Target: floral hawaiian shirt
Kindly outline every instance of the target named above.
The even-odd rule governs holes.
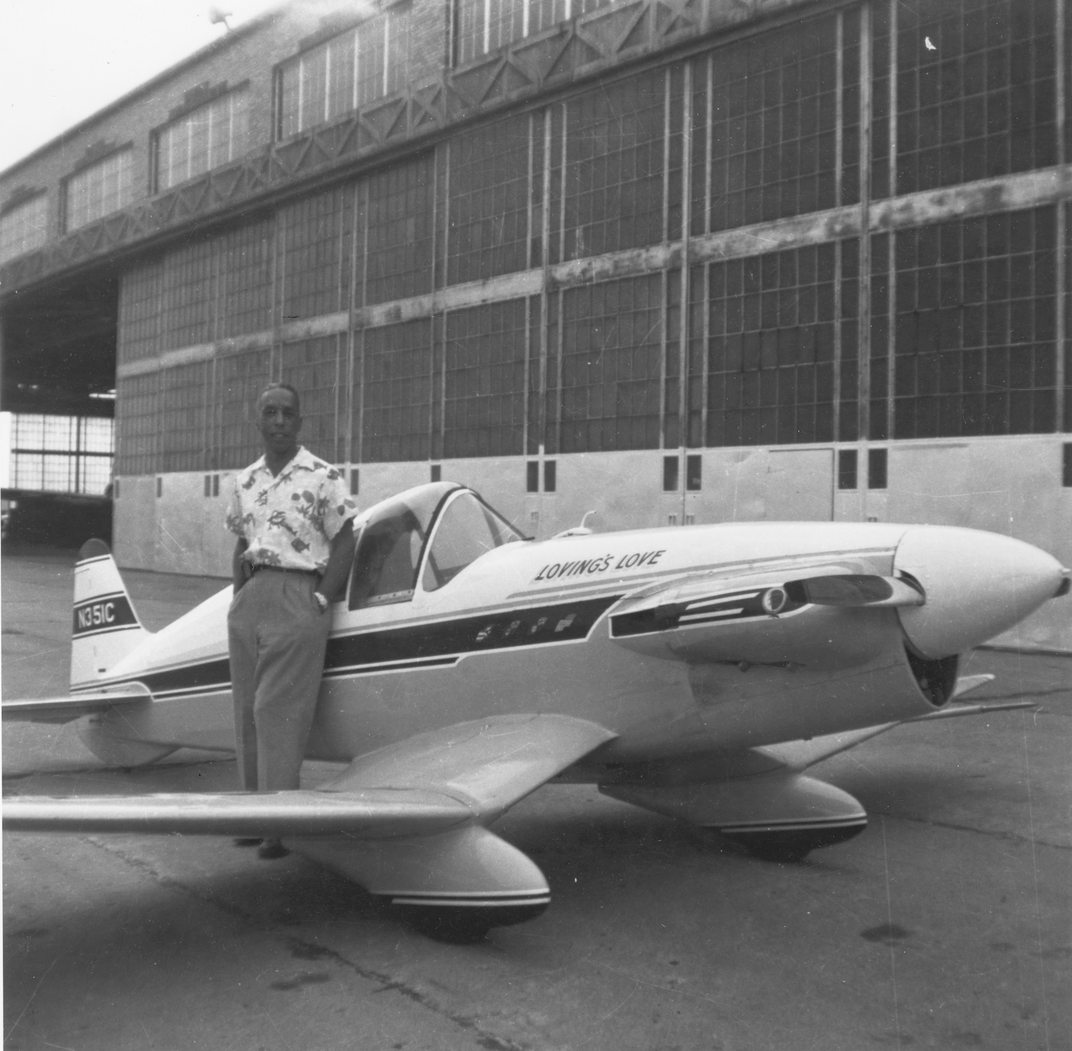
[[[272,476],[263,457],[237,475],[226,519],[228,528],[249,543],[244,557],[252,562],[292,569],[324,571],[329,557],[331,540],[348,520],[357,513],[357,505],[348,493],[343,472],[314,456],[302,446],[276,478]]]

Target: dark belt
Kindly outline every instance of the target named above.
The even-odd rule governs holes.
[[[263,570],[312,576],[319,579],[320,573],[315,570],[292,568],[262,563],[249,563],[251,575]]]

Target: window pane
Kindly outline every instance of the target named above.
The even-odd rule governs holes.
[[[838,51],[838,15],[829,15],[747,38],[715,52],[710,59],[712,102],[710,117],[710,208],[707,229],[715,231],[814,211],[859,199],[854,182],[859,160],[850,147],[860,119],[847,86],[841,99],[843,146],[840,170],[836,147],[838,130],[834,126],[837,109],[839,74],[844,85],[854,85],[851,68],[858,58],[849,24],[843,26],[845,46]],[[696,108],[696,122],[707,122],[706,106]],[[836,200],[837,174],[842,180],[842,201]],[[703,126],[699,126],[697,143],[704,143]],[[702,186],[702,173],[695,190]]]
[[[212,120],[212,106],[199,110],[186,121],[189,129],[189,178],[202,174],[208,170],[209,160],[209,145]]]
[[[664,457],[663,466],[663,491],[677,491],[679,483],[679,459],[677,455]]]
[[[659,243],[664,237],[664,196],[665,78],[661,72],[635,75],[627,81],[597,89],[570,101],[567,108],[567,147],[564,214],[566,258],[578,258],[626,248]]]
[[[281,69],[279,76],[279,89],[281,96],[281,109],[279,135],[283,138],[287,138],[298,133],[301,129],[300,114],[300,61],[294,61]]]
[[[406,5],[369,19],[329,40],[304,52],[284,65],[279,73],[280,109],[280,136],[286,138],[329,120],[333,120],[387,93],[401,90],[408,84],[412,7]]]
[[[451,183],[449,209],[451,229],[448,260],[448,282],[453,284],[525,269],[527,265],[529,184],[530,127],[527,115],[458,136],[450,145]]]
[[[431,254],[433,223],[433,191],[434,187],[433,154],[430,153],[371,176],[367,179],[367,239],[364,302],[375,303],[404,298],[430,291],[432,268],[427,264]]]
[[[869,449],[868,454],[868,488],[878,490],[887,489],[887,474],[888,450],[884,449]]]
[[[661,275],[655,275],[570,289],[564,294],[562,391],[561,452],[604,451],[619,449],[657,448],[660,443],[660,379],[663,320]]]
[[[47,238],[47,195],[43,193],[9,210],[0,217],[0,264],[42,246]]]
[[[452,312],[447,316],[444,427],[444,456],[449,457],[479,457],[520,454],[522,450],[524,410],[525,300],[519,299]]]
[[[833,313],[836,251],[842,251],[842,309],[851,301],[851,252],[847,240],[840,249],[830,244],[765,254],[759,257],[713,264],[708,271],[708,446],[801,443],[832,440],[834,380],[833,359],[839,327]],[[850,396],[854,388],[842,384],[842,411],[849,416],[855,411]],[[843,364],[855,367],[855,355],[842,345]],[[843,344],[848,344],[845,332],[854,321],[841,328]]]
[[[365,362],[362,460],[368,461],[393,462],[407,460],[428,460],[430,447],[432,354],[431,349],[431,321],[424,319],[367,329],[365,333]]]
[[[327,85],[328,95],[327,115],[330,119],[354,109],[355,41],[355,34],[351,31],[330,42],[328,46],[330,67]]]
[[[383,19],[387,38],[384,50],[387,65],[384,90],[386,94],[392,94],[404,89],[410,81],[410,66],[409,59],[411,44],[414,5],[401,5],[392,11],[390,17]]]
[[[384,68],[386,60],[385,45],[385,19],[378,19],[358,27],[357,83],[356,94],[357,107],[384,95]]]
[[[1056,312],[1057,290],[1053,271],[1045,265],[1052,254],[1049,237],[1057,222],[1053,205],[1036,209],[995,215],[984,220],[956,219],[934,226],[897,232],[894,387],[895,438],[1045,433],[1054,429],[1056,335],[1052,322]]]
[[[301,61],[302,78],[301,126],[303,130],[318,124],[326,119],[327,73],[327,44],[304,54]]]
[[[502,527],[471,494],[463,493],[452,501],[437,524],[422,583],[425,591],[434,591],[448,583],[465,568],[487,552],[517,537],[504,531]]]
[[[114,420],[107,418],[82,418],[81,423],[82,429],[81,446],[82,452],[109,453],[113,450]]]
[[[385,602],[407,601],[412,597],[422,546],[428,534],[428,527],[443,497],[442,487],[431,489],[417,490],[412,497],[398,498],[377,510],[362,529],[357,541],[349,600],[350,610]]]
[[[313,316],[341,309],[342,281],[339,244],[343,236],[344,193],[336,189],[305,197],[280,210],[278,221],[284,232],[283,279],[283,313],[292,316]]]
[[[12,418],[11,441],[11,483],[14,488],[41,491],[102,494],[111,478],[113,457],[113,420],[109,418],[87,418],[32,414],[14,414]]]
[[[991,0],[983,11],[973,0],[930,0],[926,3],[898,5],[897,193],[906,193],[1053,165],[1057,162],[1056,109],[1056,42],[1053,0]]]
[[[66,182],[65,193],[66,230],[76,229],[125,207],[132,199],[132,177],[133,149],[129,148],[113,154],[71,176]]]
[[[522,38],[542,31],[559,22],[585,14],[609,5],[614,0],[457,0],[457,34],[455,46],[455,62],[461,65]]]
[[[355,592],[351,597],[351,608],[385,602],[404,600],[412,596],[422,541],[416,518],[408,512],[395,518],[384,520],[364,529],[361,535],[355,565]]]

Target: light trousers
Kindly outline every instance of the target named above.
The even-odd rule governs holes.
[[[319,584],[316,575],[263,569],[256,572],[235,595],[228,614],[228,634],[238,765],[242,788],[247,791],[272,791],[298,788],[300,770],[318,699],[331,614],[321,613],[313,594]]]

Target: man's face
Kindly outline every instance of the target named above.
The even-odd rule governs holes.
[[[263,438],[266,452],[275,456],[290,458],[297,450],[297,437],[301,427],[302,419],[298,411],[297,399],[293,393],[284,389],[275,388],[263,393],[258,403],[258,426]]]

